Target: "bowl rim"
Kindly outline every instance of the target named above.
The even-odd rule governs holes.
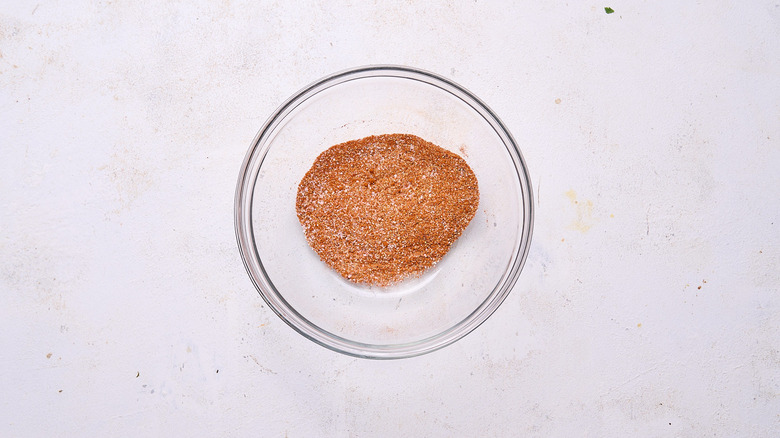
[[[435,73],[409,66],[382,64],[354,67],[331,74],[311,83],[291,96],[275,110],[258,131],[241,165],[234,200],[234,224],[238,248],[243,263],[255,288],[272,311],[293,329],[308,339],[328,349],[351,356],[372,359],[397,359],[417,356],[438,350],[455,342],[472,332],[489,318],[503,302],[514,287],[528,257],[533,230],[534,214],[533,194],[530,175],[521,151],[510,132],[496,114],[480,99],[464,87]],[[255,242],[252,219],[252,207],[256,180],[263,161],[270,147],[270,143],[263,143],[264,139],[299,105],[320,92],[346,82],[372,77],[391,77],[416,80],[439,88],[464,102],[484,118],[499,136],[512,159],[519,183],[523,215],[519,243],[511,260],[511,268],[506,271],[493,290],[473,312],[449,328],[426,338],[408,343],[375,345],[350,340],[324,330],[297,312],[274,286],[263,265]]]

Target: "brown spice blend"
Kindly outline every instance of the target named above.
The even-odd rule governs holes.
[[[386,286],[420,274],[437,263],[447,252],[475,215],[480,200],[476,175],[461,157],[414,135],[400,134],[387,134],[350,141],[333,146],[319,155],[300,183],[297,192],[296,211],[309,244],[325,263],[347,279],[357,283]]]

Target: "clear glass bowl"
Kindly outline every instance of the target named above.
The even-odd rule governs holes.
[[[528,254],[533,224],[533,203],[529,175],[518,146],[498,117],[470,91],[436,74],[412,68],[396,66],[364,66],[333,74],[304,88],[279,107],[258,132],[241,167],[235,198],[235,225],[239,249],[249,276],[266,302],[279,317],[308,339],[338,352],[364,358],[385,359],[409,357],[427,353],[453,343],[475,329],[497,309],[515,284]],[[477,175],[481,199],[477,214],[446,256],[420,277],[386,288],[364,286],[349,282],[323,263],[309,246],[295,212],[297,186],[318,155],[331,146],[346,141],[384,133],[411,133],[462,156]]]

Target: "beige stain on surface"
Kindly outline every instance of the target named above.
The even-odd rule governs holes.
[[[571,204],[576,207],[576,218],[569,226],[569,228],[585,233],[591,229],[594,223],[593,212],[593,203],[589,200],[581,202],[577,199],[577,193],[573,189],[565,192],[566,197],[570,200]]]
[[[151,164],[146,161],[137,150],[130,149],[126,147],[117,151],[112,154],[110,163],[100,166],[96,170],[103,172],[108,176],[115,186],[117,193],[116,200],[120,206],[112,211],[113,214],[118,214],[123,210],[127,210],[132,207],[136,200],[154,186],[154,174],[151,168]]]

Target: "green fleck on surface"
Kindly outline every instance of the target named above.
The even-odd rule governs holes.
[[[609,14],[615,13],[614,12],[614,10],[610,7],[606,7],[604,8],[606,13]]]

